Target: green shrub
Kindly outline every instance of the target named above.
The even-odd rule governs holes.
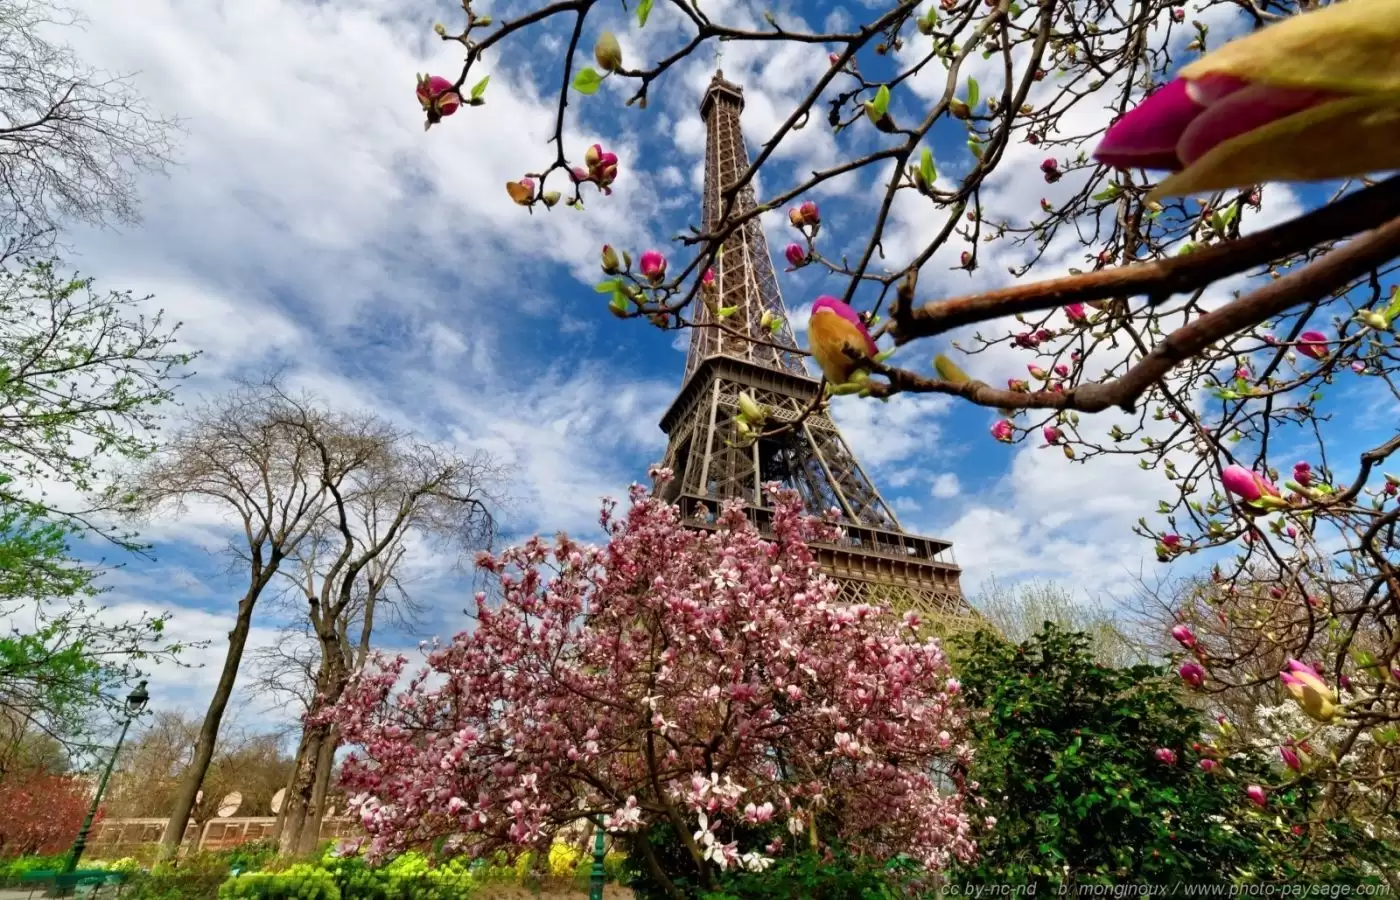
[[[282,872],[269,874],[257,873],[232,877],[225,881],[218,889],[218,900],[341,900],[341,892],[331,873],[312,865],[303,864],[293,866]]]
[[[0,880],[14,880],[25,874],[33,871],[56,870],[61,869],[66,861],[66,855],[53,855],[49,856],[31,855],[16,857],[6,860],[0,861]]]
[[[701,900],[896,900],[935,896],[932,887],[921,882],[922,870],[912,863],[896,860],[884,865],[837,850],[817,855],[809,851],[779,858],[764,872],[749,872],[731,869],[720,876],[721,891],[700,894]]]

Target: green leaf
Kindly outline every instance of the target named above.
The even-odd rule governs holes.
[[[968,148],[974,157],[980,160],[983,154],[983,150],[980,142],[975,138],[970,138],[967,143]]]
[[[1389,304],[1384,313],[1386,318],[1393,321],[1400,318],[1400,287],[1396,287],[1393,292]]]
[[[470,98],[474,100],[479,99],[483,96],[489,82],[491,76],[487,75],[481,79],[478,83],[471,88],[470,94]]]
[[[974,109],[978,106],[980,98],[980,90],[979,85],[975,78],[968,77],[967,99],[967,103],[970,108]]]
[[[591,67],[587,67],[577,72],[571,83],[574,89],[580,93],[587,95],[592,95],[597,91],[602,82],[602,76]]]
[[[640,0],[637,10],[637,15],[639,27],[645,27],[646,23],[654,5],[654,0]]]
[[[1104,202],[1113,200],[1120,194],[1120,187],[1115,183],[1110,185],[1092,197],[1093,200]]]
[[[936,179],[936,170],[932,151],[928,148],[924,148],[921,154],[920,163],[920,171],[926,184],[932,186]]]
[[[595,292],[602,294],[607,294],[616,292],[621,286],[620,280],[614,279],[609,279],[596,284],[594,288]]]
[[[877,118],[882,117],[887,113],[890,101],[890,92],[887,85],[881,85],[877,91],[874,98],[871,102],[873,108],[877,114]]]

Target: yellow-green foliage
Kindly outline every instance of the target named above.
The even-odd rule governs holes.
[[[257,873],[232,877],[221,885],[218,892],[218,900],[341,900],[341,893],[331,873],[316,866],[299,863],[279,873],[267,874]]]

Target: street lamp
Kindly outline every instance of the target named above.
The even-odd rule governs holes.
[[[606,876],[605,867],[605,838],[603,822],[600,818],[595,824],[595,838],[593,856],[593,863],[590,877],[589,900],[603,900]]]
[[[92,803],[62,871],[65,875],[75,871],[86,845],[86,841],[116,760],[130,724],[145,707],[150,699],[146,688],[147,682],[142,679],[127,698],[125,708],[126,716],[117,743],[101,777]]]

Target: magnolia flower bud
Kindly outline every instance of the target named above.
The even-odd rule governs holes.
[[[610,32],[604,32],[595,44],[594,51],[595,60],[602,69],[609,72],[614,72],[621,68],[623,59],[621,49],[617,38]]]
[[[1258,807],[1262,808],[1267,805],[1267,797],[1265,791],[1261,786],[1252,784],[1247,787],[1246,792],[1248,799]]]
[[[747,421],[755,425],[760,424],[766,419],[766,411],[746,392],[741,392],[738,397],[738,404],[742,414]]]
[[[803,224],[810,226],[815,226],[821,224],[821,219],[818,204],[811,200],[802,202],[798,208]]]
[[[1157,748],[1154,752],[1154,758],[1165,765],[1174,766],[1177,761],[1177,754],[1172,750],[1168,748]]]
[[[796,242],[788,244],[784,252],[785,257],[790,266],[794,268],[799,268],[803,266],[807,263],[807,252],[805,248]]]
[[[659,284],[665,277],[667,262],[665,258],[659,251],[649,250],[642,254],[639,261],[639,268],[642,275],[654,284]]]
[[[949,103],[949,112],[956,118],[963,120],[970,118],[971,111],[967,103],[957,98],[952,98]]]
[[[616,251],[609,245],[604,245],[601,252],[601,266],[603,271],[608,274],[614,274],[618,272],[620,268],[620,260]]]
[[[998,421],[991,427],[991,434],[998,442],[1011,443],[1014,438],[1014,427],[1009,420],[1003,419]]]
[[[518,181],[507,182],[506,187],[508,193],[512,200],[519,205],[528,206],[533,202],[535,185],[531,178],[524,178]]]

